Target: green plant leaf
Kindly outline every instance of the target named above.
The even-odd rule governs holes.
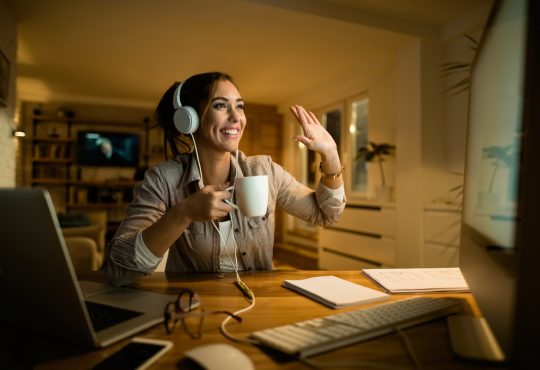
[[[378,144],[370,141],[366,147],[362,147],[358,149],[356,156],[356,160],[364,158],[368,162],[377,161],[379,165],[380,170],[381,182],[384,187],[385,185],[385,179],[384,172],[382,164],[387,156],[395,155],[396,146],[391,144],[383,143]]]

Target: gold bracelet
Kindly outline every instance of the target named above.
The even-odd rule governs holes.
[[[322,162],[320,162],[319,169],[320,173],[322,174],[324,178],[329,179],[335,179],[342,175],[343,171],[346,169],[343,167],[335,173],[328,173],[324,172],[322,165]]]

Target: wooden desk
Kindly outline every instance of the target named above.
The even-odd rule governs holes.
[[[256,307],[242,315],[243,321],[240,325],[231,320],[227,330],[235,336],[244,337],[256,330],[370,306],[366,305],[333,310],[280,286],[284,279],[296,279],[324,275],[334,275],[369,287],[376,288],[373,283],[357,271],[308,271],[277,270],[270,272],[259,272],[242,274],[243,279],[256,295]],[[261,350],[253,346],[231,342],[220,333],[219,326],[224,317],[220,315],[205,318],[202,338],[197,340],[192,339],[178,326],[172,335],[167,335],[163,326],[157,326],[138,334],[145,337],[171,339],[175,346],[151,368],[158,369],[182,369],[187,367],[182,359],[184,351],[203,344],[218,342],[226,342],[235,346],[245,352],[255,364],[257,369],[311,369],[298,361]],[[169,274],[157,273],[139,281],[133,286],[140,289],[162,292],[175,293],[182,287],[188,287],[198,292],[206,309],[226,309],[234,312],[249,305],[241,293],[233,284],[234,274],[228,274],[221,278],[211,274]],[[475,365],[459,360],[452,355],[445,320],[441,319],[405,330],[423,369],[487,369],[491,367]],[[361,360],[379,362],[413,368],[399,334],[394,333],[314,357],[321,361]],[[48,350],[48,359],[40,359],[36,369],[88,369],[116,351],[130,340],[128,339],[102,350],[86,351],[54,343]],[[477,308],[470,294],[465,293],[455,294],[429,294],[433,296],[455,296],[465,298],[470,305],[465,305],[464,312],[478,314]],[[99,273],[91,273],[83,279],[101,280]],[[397,300],[402,299],[410,295],[395,295],[390,299]]]

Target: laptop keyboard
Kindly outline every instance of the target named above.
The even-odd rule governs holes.
[[[95,331],[98,332],[112,326],[128,320],[143,314],[143,313],[126,309],[111,306],[92,302],[85,301],[87,309]]]

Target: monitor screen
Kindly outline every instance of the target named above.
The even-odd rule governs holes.
[[[503,0],[495,2],[472,67],[470,92],[462,226],[459,265],[483,314],[503,353],[501,360],[523,364],[531,353],[527,353],[527,345],[530,341],[519,328],[527,321],[531,328],[539,322],[528,316],[531,299],[521,300],[529,284],[527,276],[532,273],[525,268],[523,263],[531,263],[537,254],[537,245],[531,250],[532,232],[538,232],[540,226],[532,227],[524,222],[526,214],[531,212],[535,200],[531,196],[531,184],[537,177],[539,137],[532,135],[532,129],[539,124],[538,103],[533,97],[538,97],[538,61],[532,62],[539,48],[533,40],[538,37],[538,29],[533,23],[532,8],[538,14],[538,7],[526,0]],[[531,258],[523,258],[531,252]]]
[[[466,171],[465,192],[463,219],[465,223],[490,239],[493,246],[511,249],[514,245],[517,200],[518,158],[521,142],[522,120],[523,84],[525,45],[525,0],[502,2],[498,13],[490,27],[475,61],[474,72],[471,76],[471,81]]]
[[[137,166],[139,161],[139,150],[140,136],[136,134],[128,133],[97,131],[79,131],[77,137],[77,162],[79,165],[100,166]]]

